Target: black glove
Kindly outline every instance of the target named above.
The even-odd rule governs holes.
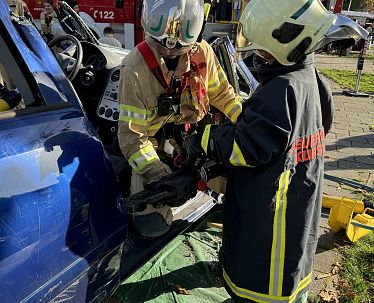
[[[181,206],[189,199],[195,196],[197,192],[196,186],[198,178],[198,173],[196,169],[186,167],[173,172],[173,173],[163,177],[160,180],[145,184],[144,188],[155,193],[164,193],[165,197],[160,201],[163,204],[173,207]]]
[[[202,160],[206,158],[205,152],[204,151],[201,145],[202,134],[200,133],[196,133],[185,138],[183,143],[181,155],[182,157],[182,164],[186,166],[197,166],[197,160]]]
[[[207,125],[203,133],[197,133],[185,138],[182,148],[182,157],[184,165],[189,165],[198,166],[204,162],[208,158],[213,159],[213,156],[211,152],[212,138],[214,138],[215,132],[218,127],[217,125]]]

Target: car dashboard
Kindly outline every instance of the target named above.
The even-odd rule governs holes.
[[[129,51],[118,49],[114,52],[112,48],[102,45],[98,45],[86,42],[82,42],[83,53],[82,68],[76,78],[74,79],[73,84],[81,100],[88,117],[91,122],[97,130],[104,144],[111,144],[117,133],[119,116],[118,101],[118,89],[120,74],[120,67],[122,60]]]

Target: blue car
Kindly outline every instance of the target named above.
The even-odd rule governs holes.
[[[0,112],[0,302],[101,302],[107,299],[122,279],[126,278],[178,234],[209,211],[216,202],[214,198],[202,192],[175,211],[175,218],[171,230],[165,235],[156,239],[147,239],[139,237],[132,231],[127,212],[126,198],[131,170],[119,151],[116,139],[118,115],[118,105],[117,94],[120,63],[128,51],[101,45],[75,12],[62,2],[57,12],[66,35],[62,35],[47,45],[35,27],[27,21],[11,14],[6,1],[0,1],[0,72],[3,83],[10,89],[17,89],[22,97],[22,102],[16,109]],[[231,77],[240,93],[247,95],[251,93],[254,83],[249,72],[241,62],[235,63],[230,59],[229,40],[216,43],[216,49],[226,66],[232,66]]]

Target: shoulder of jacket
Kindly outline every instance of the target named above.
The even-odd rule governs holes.
[[[264,84],[258,91],[259,94],[255,94],[259,97],[262,96],[268,96],[269,94],[274,95],[281,97],[290,89],[292,90],[293,85],[292,84],[292,80],[284,75],[280,75],[282,76],[277,76],[273,78]]]
[[[279,75],[273,78],[270,82],[270,83],[274,82],[275,83],[283,84],[284,85],[288,84],[293,81],[293,75],[289,74],[285,74]]]
[[[200,41],[202,42],[197,43],[198,52],[202,52],[207,56],[208,56],[213,53],[213,49],[212,48],[208,42],[204,40]]]
[[[312,85],[317,82],[312,79],[316,79],[315,72],[313,69],[308,70],[304,69],[300,70],[298,70],[287,73],[274,78],[274,81],[276,78],[278,82],[288,86],[289,87],[299,86],[301,82],[304,86],[306,81],[309,83],[306,85]],[[307,72],[307,74],[304,73]]]
[[[197,48],[193,56],[196,59],[200,62],[203,61],[207,63],[209,66],[209,62],[213,62],[215,60],[212,60],[213,56],[215,56],[214,52],[211,46],[204,40],[200,41],[202,42],[197,43]]]
[[[140,53],[137,48],[134,48],[123,60],[121,66],[121,72],[122,74],[131,75],[134,79],[138,79],[140,75],[143,79],[144,76],[149,74],[149,68],[145,61]]]
[[[140,63],[141,65],[145,63],[144,59],[139,50],[135,47],[122,61],[122,66],[125,67],[125,66],[130,68],[131,67],[139,67]]]

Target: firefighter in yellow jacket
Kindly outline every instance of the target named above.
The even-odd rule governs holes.
[[[210,45],[206,41],[196,42],[203,28],[204,14],[204,0],[176,0],[168,1],[144,0],[141,9],[141,20],[146,36],[145,42],[134,49],[123,61],[119,88],[120,116],[118,137],[121,150],[131,166],[133,171],[130,190],[133,194],[142,190],[144,183],[158,178],[170,172],[170,168],[159,159],[154,137],[159,130],[169,123],[182,124],[199,122],[208,112],[211,104],[222,112],[234,123],[242,110],[242,99],[236,95],[229,83]],[[149,205],[145,211],[134,214],[134,224],[136,229],[141,235],[151,237],[158,236],[167,231],[172,220],[172,213],[170,207],[164,205],[154,206]]]

